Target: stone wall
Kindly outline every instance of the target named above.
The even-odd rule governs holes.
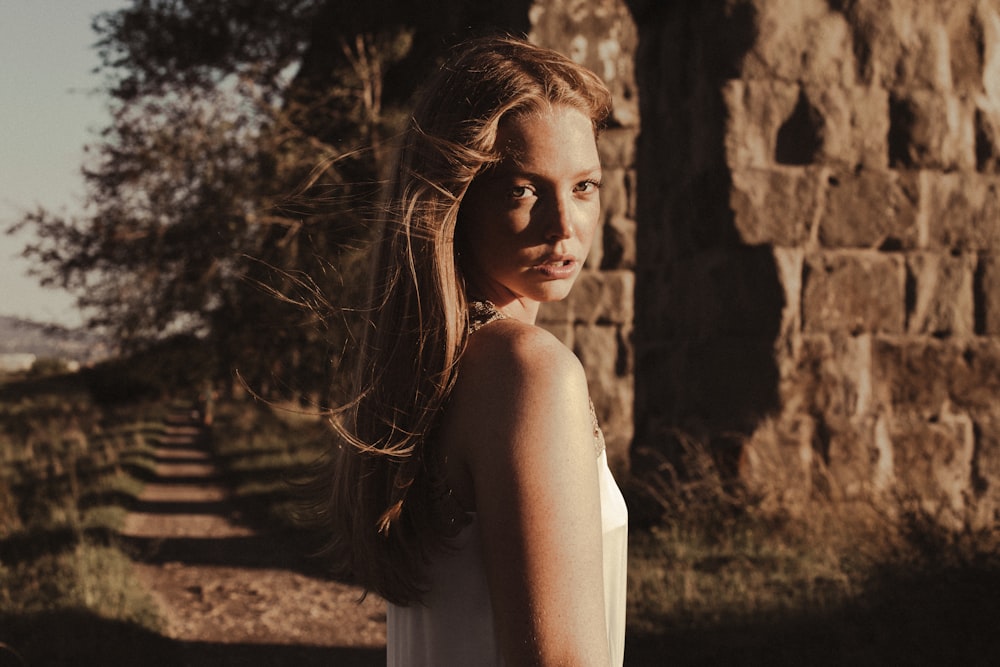
[[[835,498],[918,497],[932,510],[993,522],[1000,502],[1000,0],[715,0],[670,2],[629,0],[639,31],[636,67],[643,125],[638,148],[638,210],[635,332],[636,452],[647,446],[670,452],[682,432],[729,454],[742,475],[778,500],[790,502],[818,493]]]
[[[636,261],[634,144],[638,126],[638,105],[633,68],[637,36],[635,26],[623,0],[537,0],[531,11],[531,40],[564,53],[599,74],[614,94],[614,118],[599,140],[603,171],[601,194],[603,223],[579,280],[567,301],[542,306],[538,321],[576,351],[586,369],[593,401],[606,438],[610,464],[620,474],[627,470],[634,429],[634,393],[632,341],[634,290],[634,269]]]

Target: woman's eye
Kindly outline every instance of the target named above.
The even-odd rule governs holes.
[[[599,190],[600,186],[600,182],[595,180],[587,180],[578,184],[576,188],[576,192],[587,193],[593,193]]]
[[[513,199],[523,199],[529,197],[535,193],[530,186],[521,185],[523,186],[515,186],[510,190],[510,194]]]

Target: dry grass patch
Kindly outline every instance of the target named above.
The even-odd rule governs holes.
[[[660,513],[653,527],[633,531],[630,542],[627,664],[702,664],[781,665],[988,664],[1000,651],[995,624],[1000,615],[1000,530],[995,526],[972,528],[971,522],[943,522],[912,504],[898,503],[890,512],[868,504],[814,500],[790,513],[770,508],[725,477],[705,449],[689,445],[676,466],[663,462],[656,474],[644,480],[643,502],[653,501]]]

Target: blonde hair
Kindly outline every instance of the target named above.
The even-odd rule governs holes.
[[[422,567],[432,549],[440,547],[447,528],[435,515],[435,498],[441,486],[440,465],[433,450],[433,430],[455,382],[458,362],[468,334],[468,309],[462,268],[457,258],[455,240],[463,197],[475,177],[500,159],[495,145],[498,128],[505,119],[554,105],[567,105],[583,111],[594,123],[595,137],[611,113],[611,95],[596,75],[557,52],[508,37],[488,37],[462,44],[429,82],[402,138],[397,165],[390,180],[371,286],[371,315],[361,348],[356,398],[333,417],[337,443],[318,481],[322,494],[312,509],[330,536],[326,549],[338,571],[393,602],[405,604],[419,600],[423,591]]]

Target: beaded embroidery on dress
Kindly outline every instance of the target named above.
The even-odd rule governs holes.
[[[474,333],[487,324],[500,319],[506,319],[506,317],[493,303],[488,300],[472,300],[469,304],[469,334]]]

